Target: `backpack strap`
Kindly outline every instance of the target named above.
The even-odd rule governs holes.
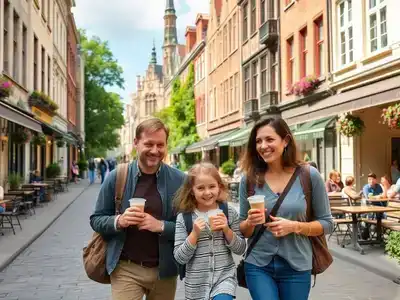
[[[193,228],[193,224],[192,213],[188,212],[184,212],[186,213],[183,213],[183,217],[185,225],[188,235],[192,232]]]
[[[229,224],[229,217],[228,204],[225,202],[218,202],[219,208],[220,209],[222,210],[226,217],[228,221]]]
[[[118,165],[117,169],[115,189],[115,213],[116,215],[120,213],[121,206],[126,184],[128,172],[129,163],[124,163]]]

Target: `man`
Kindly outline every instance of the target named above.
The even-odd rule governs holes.
[[[130,164],[122,204],[121,215],[115,216],[114,196],[116,179],[116,171],[112,172],[106,179],[100,191],[94,214],[89,218],[93,230],[103,235],[108,241],[106,268],[111,277],[112,300],[141,300],[145,294],[147,300],[173,300],[175,296],[177,275],[177,270],[173,255],[175,228],[175,219],[173,207],[173,197],[176,192],[183,182],[185,176],[182,172],[167,165],[162,162],[166,154],[169,130],[158,118],[144,121],[137,126],[134,144],[137,154],[137,159]],[[142,214],[139,208],[129,207],[129,199],[134,197],[146,199],[145,210]]]
[[[377,179],[377,177],[375,173],[372,173],[368,174],[368,184],[366,184],[363,188],[363,195],[367,200],[371,195],[373,196],[377,196],[383,193],[382,187],[378,184]],[[387,202],[374,202],[373,205],[380,206],[386,206]]]
[[[88,164],[89,176],[89,183],[90,185],[94,183],[95,177],[95,175],[96,165],[93,157],[92,156],[89,160]]]

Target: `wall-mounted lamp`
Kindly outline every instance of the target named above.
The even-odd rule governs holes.
[[[53,144],[52,143],[52,140],[48,140],[47,143],[49,145]]]
[[[6,144],[7,146],[8,140],[8,136],[2,135],[1,137],[0,135],[1,145],[2,153],[4,150]]]

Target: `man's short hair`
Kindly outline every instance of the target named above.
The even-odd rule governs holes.
[[[371,172],[372,173],[369,173],[367,177],[369,178],[373,178],[376,179],[377,178],[376,174]]]
[[[160,119],[156,118],[152,118],[141,122],[136,128],[135,137],[135,138],[139,140],[142,136],[142,133],[146,132],[149,133],[153,133],[160,130],[164,130],[166,134],[166,138],[168,141],[169,134],[169,130],[168,128]]]
[[[347,176],[345,180],[345,185],[347,186],[351,186],[353,185],[355,180],[353,176]]]

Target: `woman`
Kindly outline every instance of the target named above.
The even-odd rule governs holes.
[[[76,162],[77,161],[73,161],[71,167],[71,174],[73,179],[76,185],[78,182],[79,168]]]
[[[338,171],[336,175],[336,178],[335,183],[336,183],[340,190],[341,191],[343,190],[344,186],[344,185],[341,179],[341,175]]]
[[[333,228],[333,222],[327,194],[325,190],[324,183],[318,171],[310,166],[312,184],[314,221],[306,223],[306,201],[301,184],[300,178],[296,178],[275,217],[271,217],[271,221],[263,225],[267,228],[245,261],[245,268],[246,280],[252,299],[257,300],[307,300],[311,286],[312,253],[311,243],[308,236],[318,236],[332,232]],[[284,120],[278,118],[264,120],[256,124],[250,134],[246,153],[242,163],[244,174],[240,184],[240,217],[242,221],[240,227],[242,234],[251,241],[254,236],[256,224],[265,223],[264,214],[258,209],[251,209],[247,200],[248,195],[247,191],[248,184],[254,188],[255,195],[265,195],[265,204],[267,212],[271,210],[297,168],[301,164],[297,159],[297,149],[291,132]]]
[[[336,170],[332,170],[329,174],[329,178],[326,182],[325,184],[326,192],[328,193],[341,192],[341,189],[337,182],[338,182],[338,174],[339,174]],[[340,181],[340,178],[339,179]]]
[[[380,184],[382,188],[383,192],[382,194],[382,198],[386,198],[388,197],[388,193],[390,190],[392,185],[390,179],[387,175],[385,175],[381,177],[381,184]]]
[[[345,185],[346,185],[342,190],[342,192],[343,196],[348,198],[352,200],[357,200],[361,199],[362,191],[361,192],[357,192],[354,188],[354,184],[355,180],[353,176],[347,176],[345,180]]]

